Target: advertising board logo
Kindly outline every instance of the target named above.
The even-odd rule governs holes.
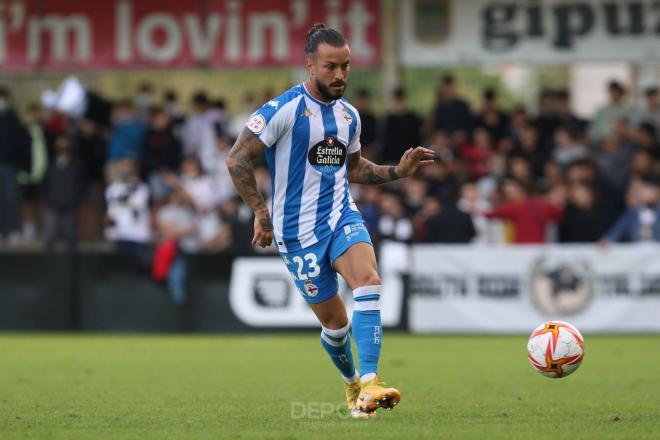
[[[232,264],[232,269],[229,290],[229,302],[232,313],[243,323],[251,327],[314,327],[318,325],[318,320],[299,293],[290,273],[279,257],[271,256],[267,257],[237,257]]]
[[[254,285],[253,293],[256,303],[262,306],[274,308],[284,308],[289,305],[291,292],[290,285],[288,279],[278,274],[269,274],[265,275],[257,275],[254,280]]]
[[[448,39],[451,31],[450,23],[451,13],[451,4],[450,0],[415,0],[414,5],[415,35],[418,41],[423,44],[431,44],[436,45],[441,44]]]
[[[582,259],[570,261],[566,259],[550,259],[542,255],[533,262],[531,273],[531,289],[533,302],[539,310],[548,315],[571,315],[583,311],[590,303],[593,297],[593,275],[590,263],[587,259]]]

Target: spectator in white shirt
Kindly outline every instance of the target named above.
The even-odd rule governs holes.
[[[197,211],[205,211],[213,209],[218,206],[218,192],[214,181],[212,177],[203,173],[200,163],[194,158],[189,157],[184,160],[181,165],[181,174],[179,183],[194,206]]]
[[[225,161],[233,144],[233,140],[225,136],[221,136],[216,139],[216,146],[213,169],[209,173],[213,181],[218,204],[221,204],[237,196],[237,194],[227,167]]]
[[[118,179],[111,184],[106,190],[107,214],[107,220],[108,226],[105,232],[106,238],[115,243],[118,250],[142,255],[146,252],[151,236],[149,208],[149,190],[147,185],[139,179],[136,162],[131,159],[122,159],[117,165],[117,173]]]
[[[256,99],[253,93],[247,93],[243,99],[243,107],[240,112],[235,115],[231,120],[231,123],[229,133],[224,134],[236,138],[237,138],[245,126],[246,123],[254,111],[257,110],[258,106],[256,102]]]
[[[637,125],[641,126],[644,124],[650,124],[655,127],[655,131],[658,136],[655,140],[660,141],[660,94],[656,86],[646,89],[645,93],[646,101],[643,109],[639,113],[637,120]]]
[[[173,175],[167,177],[168,183],[177,193],[177,200],[181,197],[192,213],[197,227],[196,246],[184,246],[188,252],[210,251],[218,251],[227,247],[230,241],[229,230],[222,222],[218,213],[219,199],[219,193],[217,184],[211,176],[203,174],[199,162],[193,158],[187,158],[182,162],[180,179]]]
[[[186,120],[181,134],[184,151],[184,155],[196,157],[200,160],[202,167],[205,171],[210,171],[213,167],[216,137],[221,133],[227,130],[227,118],[221,110],[213,106],[205,93],[199,92],[193,97],[194,113]]]

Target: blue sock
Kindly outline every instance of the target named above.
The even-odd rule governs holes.
[[[352,320],[352,333],[357,347],[359,364],[360,370],[363,377],[368,374],[371,376],[376,374],[381,348],[382,332],[380,308],[380,292],[382,286],[377,285],[356,288],[353,292],[354,300],[354,308]]]
[[[330,356],[334,364],[340,371],[344,379],[347,383],[351,383],[357,381],[356,373],[351,348],[349,330],[350,325],[347,325],[340,329],[334,330],[323,327],[320,339],[322,345]]]

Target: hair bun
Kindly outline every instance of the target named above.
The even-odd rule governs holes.
[[[344,38],[337,30],[327,27],[325,23],[315,23],[310,29],[307,34],[305,44],[305,54],[308,56],[316,52],[319,44],[324,43],[337,47],[343,47],[346,43]]]
[[[310,36],[317,31],[324,29],[327,29],[325,23],[315,23],[310,29],[307,34],[307,36]]]

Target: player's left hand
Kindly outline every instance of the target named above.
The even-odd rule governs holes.
[[[273,228],[268,209],[264,208],[255,212],[254,229],[254,236],[252,242],[252,246],[259,246],[263,248],[270,246],[273,239]]]
[[[417,147],[408,149],[404,153],[396,169],[397,175],[403,178],[411,175],[421,166],[431,164],[435,162],[436,153],[432,150],[419,146]]]

